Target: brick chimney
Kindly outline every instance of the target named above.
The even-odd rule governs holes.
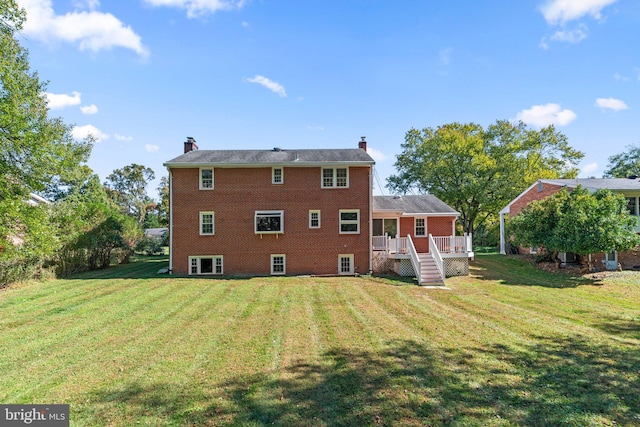
[[[367,149],[367,145],[366,138],[365,136],[362,136],[361,139],[358,144],[358,148],[359,148],[365,151],[366,153]]]
[[[187,153],[191,151],[195,151],[199,149],[194,138],[192,137],[187,137],[187,141],[185,142],[184,143],[184,153]]]

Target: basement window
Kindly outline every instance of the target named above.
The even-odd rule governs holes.
[[[223,274],[223,256],[198,256],[196,257],[189,257],[189,262],[190,266],[189,273],[191,275],[219,275]]]

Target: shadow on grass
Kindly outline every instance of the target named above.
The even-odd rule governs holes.
[[[640,340],[640,317],[636,320],[627,320],[611,316],[602,320],[602,322],[594,324],[593,326],[609,334],[618,336],[624,338],[628,338]]]
[[[155,383],[150,379],[99,390],[89,396],[94,413],[88,415],[95,421],[113,424],[114,418],[124,424],[137,422],[189,425],[534,425],[637,425],[640,421],[640,379],[640,352],[631,345],[613,347],[584,340],[578,336],[564,337],[537,337],[536,343],[525,346],[495,344],[480,348],[461,348],[435,349],[416,341],[395,341],[379,352],[336,349],[327,352],[315,363],[300,361],[277,372],[240,376],[225,382],[195,380],[191,384]]]
[[[597,286],[603,285],[601,281],[587,278],[580,276],[574,276],[561,272],[549,272],[538,267],[530,260],[523,256],[513,255],[489,254],[479,254],[470,265],[470,273],[481,280],[497,281],[505,285],[538,286],[553,288],[573,288],[586,285]]]

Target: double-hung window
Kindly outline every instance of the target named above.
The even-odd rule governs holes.
[[[283,168],[279,167],[273,167],[272,170],[272,184],[283,184],[283,178],[284,180],[283,172]]]
[[[320,216],[321,212],[320,210],[310,210],[309,213],[309,228],[321,228]]]
[[[189,261],[190,265],[189,274],[191,275],[206,274],[223,274],[223,256],[200,256],[198,257],[189,257]]]
[[[214,188],[214,179],[213,168],[200,168],[199,173],[199,188],[202,190],[209,190]]]
[[[322,168],[322,188],[348,188],[348,168]]]
[[[200,212],[200,235],[214,235],[214,212]]]
[[[276,211],[255,211],[255,234],[266,233],[270,233],[274,234],[279,233],[284,233],[284,211],[280,210]]]
[[[339,218],[340,234],[360,234],[360,209],[353,209],[345,210],[339,210]]]
[[[415,218],[415,228],[414,235],[417,237],[425,237],[426,235],[426,222],[425,218]]]

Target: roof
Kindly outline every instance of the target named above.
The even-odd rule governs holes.
[[[636,190],[640,190],[640,179],[636,178],[578,178],[574,179],[545,179],[540,181],[547,183],[573,187],[581,186],[592,190],[605,189],[615,191]]]
[[[542,179],[535,182],[521,193],[499,212],[502,214],[510,213],[510,208],[512,204],[518,200],[525,194],[541,182],[556,185],[574,188],[579,185],[591,191],[595,191],[601,189],[605,189],[618,192],[623,192],[640,191],[640,178],[574,178],[572,179]]]
[[[388,211],[400,211],[404,214],[421,214],[444,215],[450,215],[457,216],[460,214],[437,197],[429,194],[430,195],[414,195],[392,196],[373,196],[373,211],[380,211],[384,210]]]
[[[144,235],[147,236],[152,236],[161,237],[164,233],[168,232],[168,228],[164,227],[166,228],[149,228],[144,230]]]
[[[275,148],[270,150],[199,150],[191,151],[166,162],[164,165],[170,167],[192,167],[202,165],[241,166],[261,165],[265,164],[276,165],[291,165],[311,166],[319,164],[340,163],[374,165],[374,159],[362,149],[358,148],[352,149],[302,149],[288,150]]]

